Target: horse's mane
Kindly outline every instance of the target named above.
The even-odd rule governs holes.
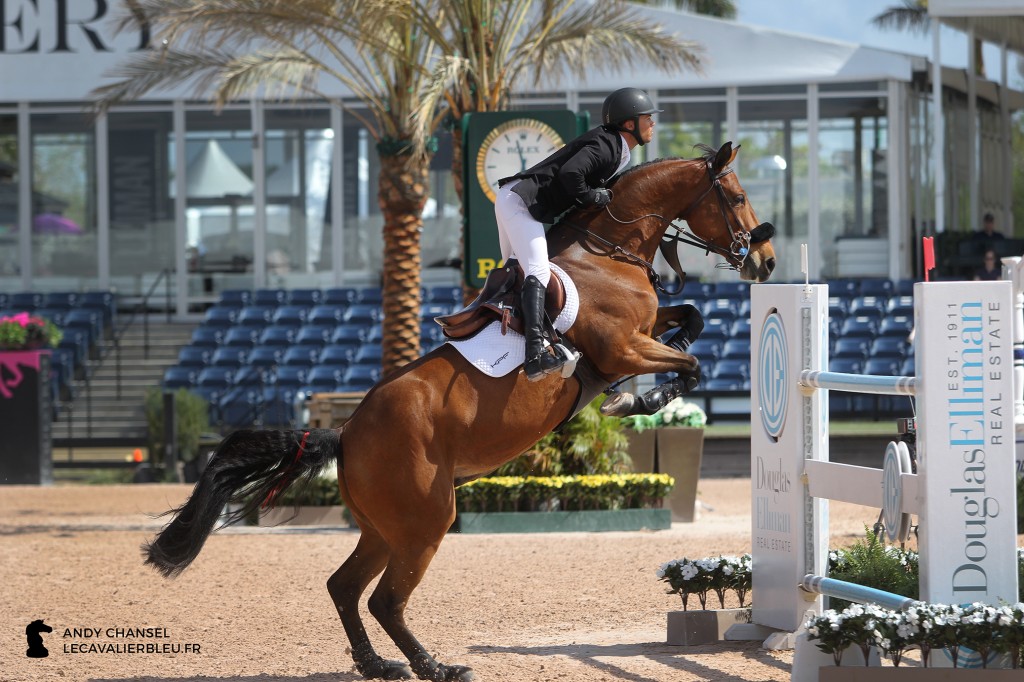
[[[612,188],[622,178],[647,167],[669,161],[702,161],[706,163],[712,163],[717,155],[717,150],[706,144],[702,143],[698,143],[693,146],[702,152],[701,156],[693,158],[673,157],[665,157],[647,161],[632,167],[615,176],[607,186]]]

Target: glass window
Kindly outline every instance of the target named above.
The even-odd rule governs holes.
[[[454,150],[451,131],[438,132],[438,150],[431,162],[429,176],[431,193],[423,212],[423,229],[421,243],[422,250],[421,259],[424,268],[440,268],[451,269],[456,278],[460,270],[462,255],[462,218],[461,205],[453,180],[452,167]]]
[[[888,221],[887,120],[884,113],[884,98],[862,98],[822,99],[820,103],[819,148],[819,180],[821,203],[821,241],[824,277],[846,276],[851,273],[881,275],[888,273]],[[844,259],[856,258],[867,248],[877,249],[879,271],[869,273]]]
[[[717,148],[723,143],[726,115],[724,102],[688,102],[686,103],[664,103],[660,105],[665,111],[657,116],[657,124],[655,130],[658,136],[660,157],[696,158],[703,154],[694,146],[700,142]]]
[[[364,277],[371,273],[378,274],[382,271],[383,238],[382,234],[383,220],[377,199],[380,164],[375,142],[371,134],[359,120],[369,116],[367,110],[358,110],[352,115],[347,110],[343,118],[342,141],[343,212],[344,222],[343,229],[345,270],[348,275],[360,270]]]
[[[766,85],[748,86],[740,87],[738,90],[740,97],[747,95],[774,95],[805,94],[807,89],[805,84],[793,84],[791,85]]]
[[[807,241],[809,232],[808,173],[807,155],[809,144],[805,100],[764,102],[740,102],[740,119],[736,141],[741,147],[734,166],[752,207],[760,220],[773,223],[778,228],[774,243],[777,253],[799,253],[799,244]],[[780,259],[773,280],[797,279],[800,275],[800,259]]]
[[[45,289],[77,289],[97,286],[98,270],[96,220],[95,148],[93,127],[89,116],[81,114],[36,114],[31,117],[33,207],[32,237],[33,287]]]
[[[168,157],[172,135],[172,118],[170,113],[140,112],[113,112],[108,117],[109,181],[110,189],[110,266],[111,282],[124,294],[143,295],[159,272],[164,269],[174,270],[176,265],[174,205],[169,192],[172,172]]]
[[[334,131],[330,128],[330,112],[325,109],[299,110],[279,110],[269,109],[265,112],[266,196],[266,266],[269,287],[321,287],[329,285],[332,268],[329,217],[325,215],[328,204],[331,164],[334,145]]]
[[[218,114],[211,111],[191,111],[186,113],[186,249],[189,272],[189,297],[207,301],[214,300],[221,290],[233,288],[253,288],[253,227],[252,135],[249,111],[227,110]],[[174,163],[173,135],[168,145],[172,168]],[[170,194],[175,196],[175,186],[171,183]]]
[[[19,211],[17,177],[18,159],[17,128],[17,117],[13,114],[0,114],[0,290],[13,291],[20,287],[19,277],[21,270],[19,261],[18,216]]]
[[[726,88],[685,88],[681,89],[662,89],[658,90],[659,102],[663,104],[668,98],[679,97],[724,97],[726,94]]]
[[[870,81],[864,82],[842,83],[823,83],[819,85],[819,92],[823,93],[836,92],[858,92],[873,91],[886,92],[886,85],[882,82]]]

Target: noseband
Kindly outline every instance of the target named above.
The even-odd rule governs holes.
[[[704,249],[706,253],[713,252],[725,258],[726,263],[715,266],[737,270],[741,269],[749,253],[750,245],[770,240],[775,234],[775,228],[771,223],[763,222],[748,232],[741,227],[741,223],[726,195],[720,179],[734,172],[732,168],[727,168],[717,175],[713,174],[711,163],[706,163],[706,169],[711,183],[677,218],[686,221],[689,215],[714,189],[722,217],[730,234],[731,241],[728,248],[722,247],[695,234],[685,226],[681,227],[672,222],[668,225],[676,230],[676,235],[665,235],[664,239],[670,243],[681,242]]]

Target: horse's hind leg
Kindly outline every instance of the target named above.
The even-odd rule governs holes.
[[[328,580],[327,586],[351,645],[352,655],[359,673],[368,679],[380,679],[391,680],[412,678],[412,673],[407,664],[401,661],[388,661],[379,656],[372,647],[358,612],[358,605],[360,597],[370,582],[384,569],[388,560],[389,548],[382,538],[373,530],[364,528],[356,547],[350,556]]]
[[[476,678],[469,667],[439,664],[416,639],[405,623],[404,613],[409,597],[421,580],[453,518],[448,518],[447,522],[432,539],[430,532],[418,537],[407,535],[402,542],[395,542],[388,564],[380,581],[369,600],[369,609],[396,644],[410,660],[412,668],[419,678],[436,682],[469,682]]]

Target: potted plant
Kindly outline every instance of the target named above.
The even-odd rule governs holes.
[[[683,610],[668,612],[667,644],[692,646],[717,642],[724,638],[726,630],[737,624],[750,622],[751,610],[745,603],[752,583],[751,554],[746,554],[740,557],[722,556],[693,560],[685,558],[667,562],[658,569],[656,577],[669,585],[668,594],[678,594],[683,601]],[[734,593],[739,601],[739,608],[725,608],[726,595],[729,591]],[[718,601],[719,609],[708,609],[709,594],[714,594]],[[690,610],[690,596],[696,596],[700,606],[700,610]]]
[[[52,482],[52,445],[50,424],[53,417],[50,377],[50,348],[55,348],[61,342],[62,332],[50,321],[26,312],[21,312],[10,316],[0,317],[0,431],[5,435],[0,440],[0,482],[14,484],[47,484]]]
[[[668,499],[673,521],[692,522],[695,517],[696,495],[702,457],[704,434],[703,428],[707,421],[706,413],[696,404],[684,400],[680,397],[675,399],[653,415],[639,415],[623,418],[622,423],[637,435],[636,442],[631,442],[630,455],[637,466],[646,465],[656,472],[669,474],[677,481],[672,495]]]
[[[181,387],[174,394],[174,402],[178,449],[177,456],[181,463],[183,482],[195,482],[205,467],[205,461],[199,457],[200,444],[206,433],[210,430],[208,402],[201,396]],[[164,394],[160,388],[151,388],[146,392],[145,405],[150,453],[163,453],[165,444],[164,403]],[[177,477],[177,472],[168,472],[168,476]]]

